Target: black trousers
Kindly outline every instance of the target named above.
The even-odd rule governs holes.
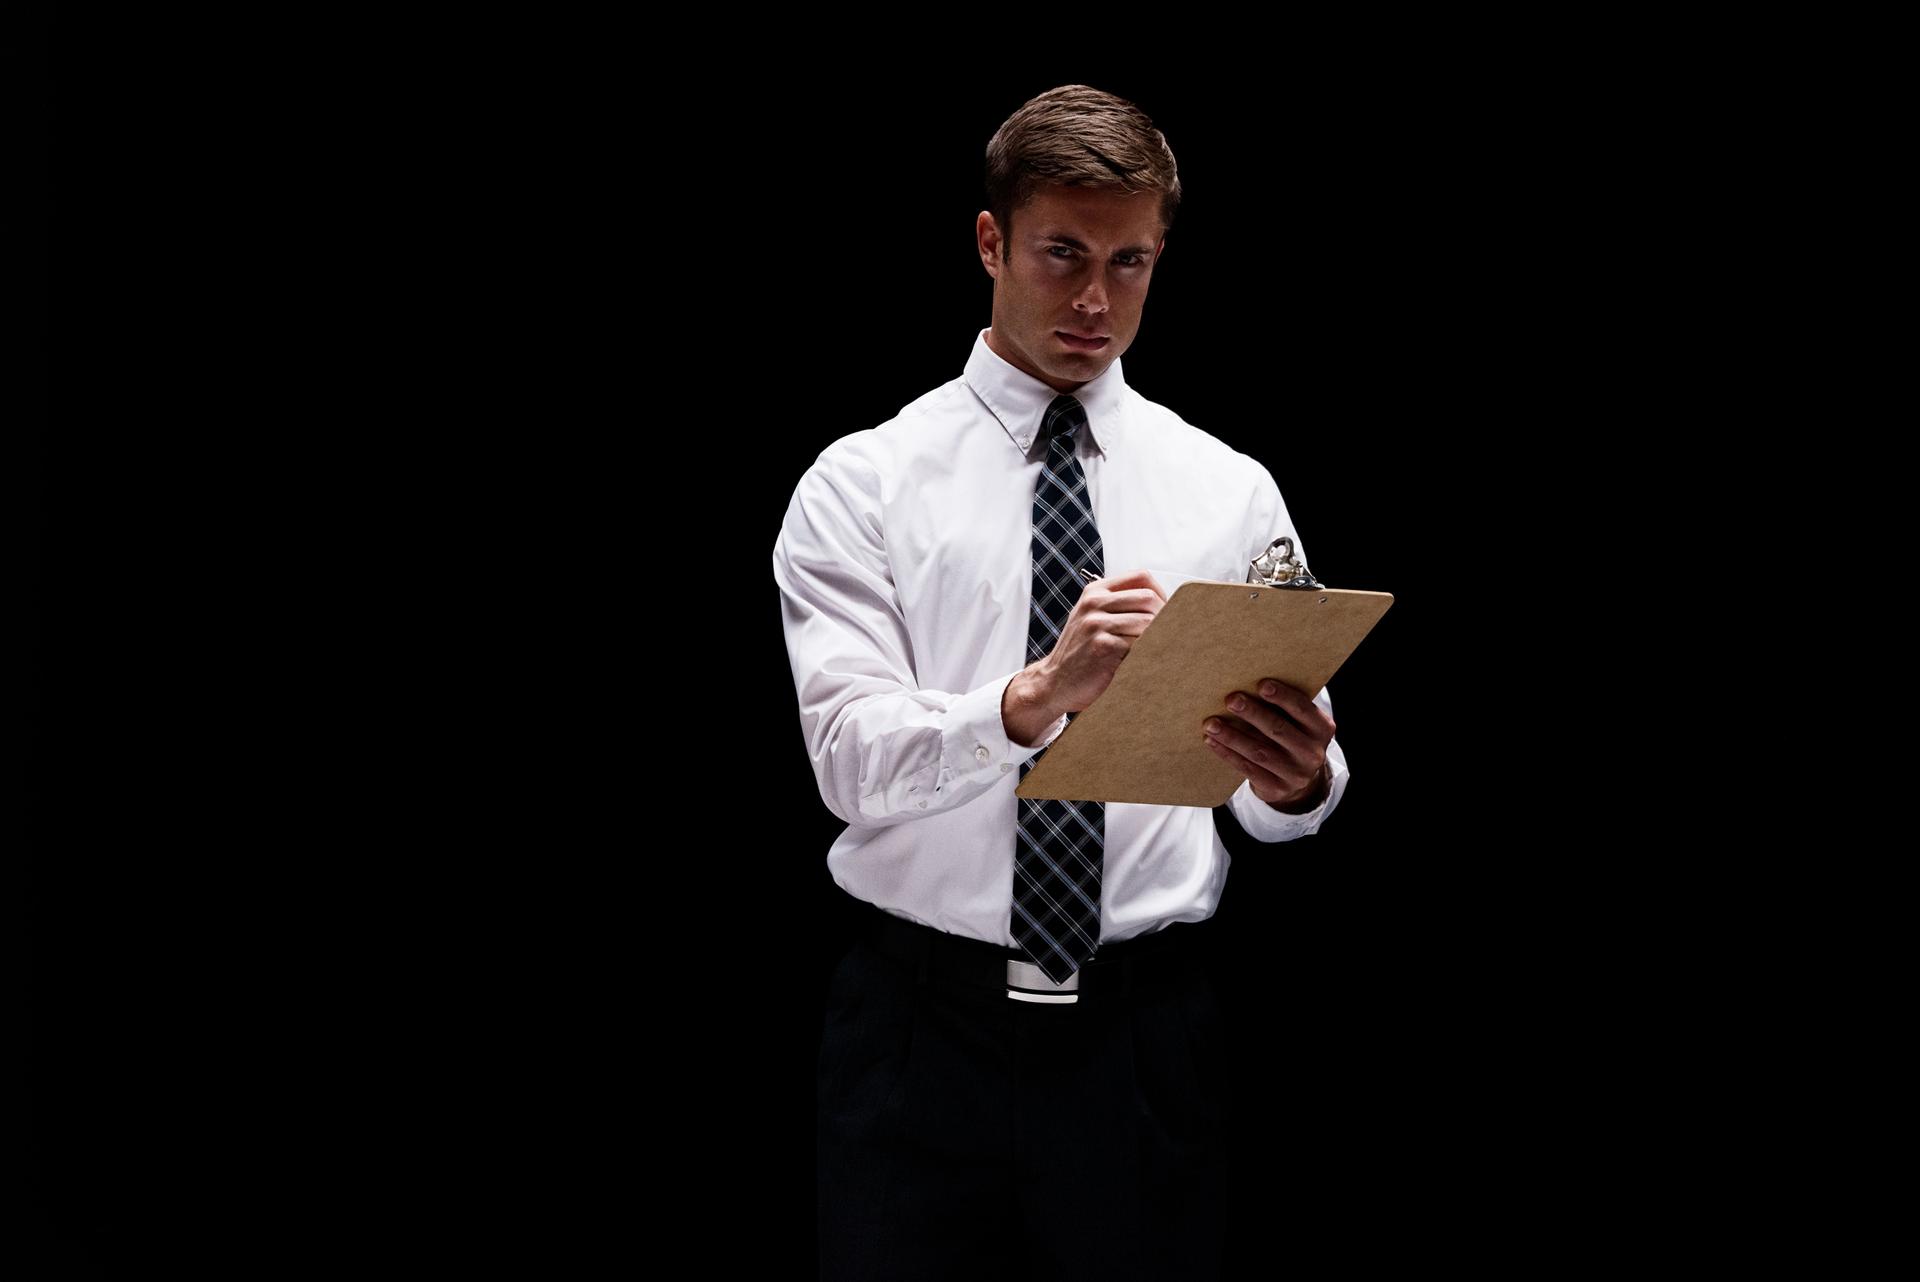
[[[1229,1107],[1224,1033],[1206,958],[1213,923],[1177,923],[1136,939],[1104,944],[1080,971],[1080,998],[1072,1004],[1040,1004],[1008,998],[1005,961],[1014,950],[913,924],[868,905],[864,933],[842,958],[831,980],[817,1064],[817,1188],[821,1278],[836,1282],[855,1279],[1208,1279],[1219,1275],[1225,1219],[1224,1146]]]

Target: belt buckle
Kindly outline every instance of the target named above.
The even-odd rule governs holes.
[[[1062,983],[1056,984],[1036,963],[1009,958],[1007,962],[1008,998],[1036,1003],[1065,1004],[1077,1002],[1080,974],[1078,969]]]

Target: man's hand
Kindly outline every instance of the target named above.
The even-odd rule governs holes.
[[[1259,696],[1238,691],[1228,696],[1227,707],[1239,716],[1210,717],[1203,727],[1208,748],[1248,777],[1254,795],[1283,813],[1303,814],[1322,804],[1332,779],[1324,754],[1336,731],[1335,722],[1313,703],[1310,695],[1270,678],[1259,683]]]
[[[1084,584],[1050,653],[1017,674],[1003,693],[1002,718],[1011,743],[1030,747],[1044,730],[1066,712],[1081,712],[1103,693],[1137,637],[1145,631],[1167,600],[1148,570],[1138,569]]]

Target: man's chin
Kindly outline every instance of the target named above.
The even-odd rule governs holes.
[[[1112,362],[1113,357],[1104,351],[1099,353],[1089,353],[1077,358],[1071,358],[1057,362],[1057,374],[1077,380],[1090,380],[1105,372]]]

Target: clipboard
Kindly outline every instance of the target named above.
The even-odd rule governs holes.
[[[1259,679],[1271,677],[1313,694],[1322,689],[1393,604],[1391,593],[1328,588],[1313,578],[1294,554],[1292,537],[1279,537],[1251,563],[1246,582],[1196,579],[1182,583],[1131,646],[1102,695],[1076,715],[1033,764],[1015,789],[1018,797],[1208,807],[1225,804],[1246,777],[1202,744],[1202,723],[1212,715],[1243,731],[1251,727],[1225,709],[1225,698],[1235,690],[1256,690]]]

